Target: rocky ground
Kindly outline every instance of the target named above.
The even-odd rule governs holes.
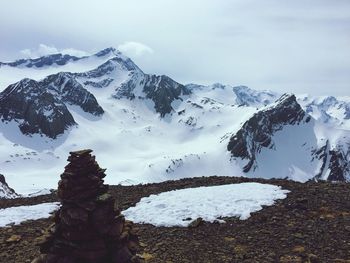
[[[225,224],[200,222],[188,228],[171,227],[167,228],[148,225],[136,224],[142,245],[139,253],[148,262],[176,263],[181,262],[309,262],[350,262],[350,184],[322,182],[318,183],[312,182],[303,184],[284,180],[270,180],[224,177],[208,177],[206,178],[196,178],[153,184],[134,186],[110,186],[110,192],[118,199],[117,204],[120,209],[125,209],[135,204],[143,197],[169,190],[211,185],[216,185],[252,181],[279,185],[291,191],[286,199],[277,201],[276,205],[267,207],[260,211],[255,213],[247,220],[242,221],[236,218],[226,218]],[[9,263],[29,262],[40,253],[34,241],[50,223],[50,219],[43,219],[34,221],[28,221],[19,225],[0,229],[0,262]],[[57,197],[53,194],[31,198],[22,198],[10,200],[0,200],[0,209],[12,206],[36,204],[44,202],[56,201]]]

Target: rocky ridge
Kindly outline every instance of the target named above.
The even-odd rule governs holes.
[[[85,58],[87,57],[84,57],[80,58],[66,54],[62,54],[58,53],[60,54],[55,54],[44,56],[39,58],[31,59],[21,59],[14,62],[7,62],[9,63],[0,62],[0,67],[3,66],[18,67],[22,67],[33,68],[31,67],[41,68],[45,66],[50,66],[55,64],[61,66],[67,64],[68,62],[75,61]]]
[[[329,141],[327,140],[324,146],[319,148],[318,150],[313,151],[313,157],[322,160],[322,165],[319,173],[315,176],[315,180],[322,180],[337,181],[341,181],[350,182],[350,147],[348,144],[348,148],[346,148],[347,144],[343,142],[343,145],[338,145],[335,147],[331,147]]]

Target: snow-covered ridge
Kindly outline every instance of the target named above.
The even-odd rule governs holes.
[[[31,220],[35,220],[48,217],[55,211],[59,209],[59,203],[55,202],[56,203],[44,203],[36,205],[26,206],[22,206],[12,207],[4,209],[0,209],[0,227],[5,227],[13,224],[17,225],[24,221]]]
[[[0,67],[5,66],[15,67],[20,68],[33,68],[31,67],[37,68],[41,68],[47,66],[62,66],[75,61],[88,59],[90,56],[84,56],[80,57],[74,56],[67,54],[63,54],[59,53],[57,54],[52,54],[44,56],[37,58],[20,59],[13,62],[0,62]],[[106,57],[111,55],[120,54],[116,49],[110,47],[98,52],[90,57]]]
[[[350,97],[343,97],[337,98],[333,96],[312,97],[304,96],[300,96],[298,101],[304,107],[306,112],[315,118],[321,121],[326,124],[333,125],[337,125],[344,128],[349,129],[350,127]]]

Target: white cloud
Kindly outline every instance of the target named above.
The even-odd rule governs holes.
[[[329,94],[348,94],[350,79],[350,54],[349,50],[350,36],[350,0],[311,0],[307,1],[253,0],[166,0],[131,1],[113,0],[85,1],[81,0],[38,0],[32,1],[10,0],[0,10],[0,39],[7,39],[0,42],[0,61],[10,61],[24,56],[39,56],[37,50],[26,50],[20,55],[17,50],[37,47],[41,43],[53,43],[57,49],[64,47],[74,47],[81,50],[96,51],[121,43],[119,49],[134,60],[141,69],[149,73],[168,75],[182,83],[194,82],[206,84],[221,82],[236,85],[244,84],[257,89],[271,89],[282,92]],[[52,13],[64,13],[64,16],[57,16],[52,20]],[[22,18],[14,22],[13,16]],[[115,9],[122,11],[115,15]],[[83,5],[85,12],[80,12]],[[70,21],[80,21],[75,24]]]
[[[52,54],[59,54],[57,53],[68,54],[74,56],[80,57],[89,55],[89,53],[85,51],[74,49],[73,48],[59,49],[54,46],[51,46],[43,44],[39,44],[38,48],[34,49],[25,49],[20,51],[21,54],[28,58],[36,58]]]
[[[127,41],[129,42],[125,42],[117,47],[119,51],[120,51],[126,55],[132,57],[138,57],[142,56],[146,54],[152,54],[154,53],[153,49],[146,45],[141,43],[132,41]]]

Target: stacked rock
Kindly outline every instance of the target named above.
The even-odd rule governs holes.
[[[90,150],[83,150],[81,151],[71,152],[68,161],[70,162],[65,168],[58,186],[58,197],[60,198],[62,206],[55,214],[54,219],[54,224],[50,226],[40,243],[40,250],[44,255],[33,261],[33,263],[45,262],[46,263],[114,263],[139,262],[136,253],[138,246],[138,239],[132,230],[132,222],[126,220],[114,206],[115,200],[108,192],[108,186],[103,184],[105,175],[105,170],[100,168]]]

